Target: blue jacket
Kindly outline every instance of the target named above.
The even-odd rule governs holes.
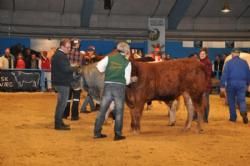
[[[235,57],[234,57],[225,64],[221,79],[221,84],[220,82],[221,87],[224,87],[229,84],[233,82],[244,83],[247,85],[250,85],[250,72],[249,67],[246,61],[237,56]]]

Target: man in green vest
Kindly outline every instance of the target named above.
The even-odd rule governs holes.
[[[107,56],[103,59],[97,64],[97,69],[101,72],[105,72],[104,86],[104,90],[100,107],[100,111],[96,118],[94,132],[94,138],[104,138],[108,136],[101,133],[103,122],[104,124],[105,116],[111,102],[114,101],[115,105],[115,124],[114,128],[115,134],[114,141],[125,139],[125,136],[122,135],[123,119],[124,106],[125,98],[125,91],[126,85],[130,84],[131,68],[131,64],[128,60],[130,53],[130,48],[128,44],[124,42],[117,43],[117,54],[111,56]]]

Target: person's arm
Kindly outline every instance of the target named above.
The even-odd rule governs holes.
[[[131,80],[131,73],[132,67],[131,69],[131,64],[130,61],[125,69],[125,73],[126,85],[130,84]]]
[[[225,86],[226,83],[226,79],[227,81],[229,67],[227,66],[229,66],[227,62],[224,67],[224,69],[222,73],[220,84],[221,88],[225,88],[226,84]]]
[[[96,66],[99,72],[105,72],[106,68],[108,64],[108,56],[104,57],[101,61],[98,62]]]
[[[60,62],[60,67],[62,71],[69,73],[70,72],[78,71],[79,66],[73,66],[75,67],[70,66],[69,59],[68,61],[67,57],[65,57],[61,56],[60,60],[59,64]]]
[[[38,62],[38,68],[41,69],[42,69],[41,65],[42,63],[42,59],[39,59]]]

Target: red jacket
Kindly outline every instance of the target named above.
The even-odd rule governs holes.
[[[16,68],[19,69],[25,69],[25,63],[23,59],[18,59],[16,64]]]
[[[50,60],[47,58],[43,59],[45,58],[41,58],[41,69],[43,69],[50,70],[51,68]]]
[[[207,78],[207,92],[210,92],[212,88],[211,82],[212,68],[212,64],[208,57],[208,56],[205,58],[200,60],[201,63],[205,65],[205,67]]]

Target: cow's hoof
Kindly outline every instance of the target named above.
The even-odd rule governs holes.
[[[198,129],[198,134],[204,134],[204,130],[202,129]]]
[[[135,135],[139,135],[140,134],[140,130],[132,129],[131,132]]]
[[[190,131],[190,128],[185,127],[181,130],[184,132],[186,132]]]
[[[171,122],[173,123],[169,123],[168,126],[175,126],[175,122]]]

